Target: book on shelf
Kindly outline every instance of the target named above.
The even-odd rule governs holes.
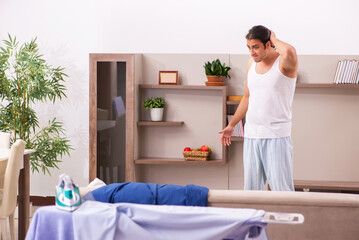
[[[349,68],[346,80],[346,83],[350,83],[349,84],[353,83],[352,78],[353,73],[355,68],[356,61],[354,60],[350,60]]]
[[[348,83],[352,84],[354,83],[353,76],[355,71],[356,65],[356,61],[354,60],[353,59],[351,68],[348,79]]]
[[[358,80],[359,66],[359,62],[357,59],[355,66],[355,67],[352,78],[353,83],[357,84],[359,83]]]
[[[357,60],[353,60],[351,71],[349,77],[349,83],[354,84],[356,84],[357,83],[356,78],[356,74],[359,63],[359,61]]]
[[[341,84],[342,82],[343,76],[346,69],[347,61],[348,60],[344,60],[342,65],[341,72],[340,71],[339,75],[340,73],[338,83]]]
[[[348,78],[350,70],[351,70],[352,62],[351,60],[347,60],[347,64],[346,69],[344,73],[343,80],[342,78],[342,83],[346,84],[347,82],[348,84]]]
[[[338,62],[334,78],[333,83],[338,83],[338,76],[343,62],[342,61],[338,61]]]
[[[341,84],[342,82],[343,77],[346,70],[347,62],[347,60],[343,60],[343,63],[340,71],[339,74],[338,84]]]
[[[341,76],[340,83],[343,84],[345,83],[345,79],[349,68],[349,60],[345,60],[345,64],[343,70],[343,72]]]
[[[244,132],[243,123],[241,119],[236,125],[235,124],[234,130],[232,134],[233,137],[244,137]],[[228,120],[228,124],[232,119],[233,117],[233,115],[227,115]]]
[[[333,83],[338,84],[359,84],[359,76],[358,78],[359,72],[359,60],[351,59],[345,59],[338,62],[333,81]]]

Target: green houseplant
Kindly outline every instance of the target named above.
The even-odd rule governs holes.
[[[204,67],[206,76],[207,76],[208,82],[222,82],[223,77],[225,77],[230,78],[229,71],[231,69],[230,67],[225,65],[225,63],[222,64],[220,60],[219,59],[213,60],[215,61],[205,63]]]
[[[162,121],[163,117],[163,111],[166,104],[165,100],[162,98],[159,97],[155,98],[146,98],[144,102],[144,108],[146,109],[150,109],[151,120],[154,121]]]
[[[43,173],[50,173],[49,168],[58,168],[58,164],[63,155],[68,155],[71,148],[69,141],[64,136],[64,131],[63,124],[55,119],[49,121],[47,126],[40,127],[36,112],[31,107],[38,102],[45,102],[49,101],[53,102],[66,96],[64,92],[67,88],[62,84],[67,76],[61,67],[56,68],[48,65],[39,52],[39,49],[35,39],[20,46],[17,40],[9,35],[9,40],[4,40],[5,46],[0,48],[0,131],[12,133],[11,141],[14,142],[19,138],[23,139],[26,143],[26,148],[37,150],[30,156],[30,164],[33,172],[42,170]]]

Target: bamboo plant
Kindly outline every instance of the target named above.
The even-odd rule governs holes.
[[[40,128],[36,113],[32,107],[38,102],[46,102],[50,101],[54,104],[56,100],[61,100],[65,95],[64,77],[67,77],[62,67],[54,67],[47,64],[40,53],[36,42],[36,38],[19,46],[19,42],[14,38],[9,35],[7,40],[2,41],[6,46],[0,46],[0,131],[12,133],[11,143],[20,138],[26,141],[26,148],[37,150],[31,154],[30,161],[32,172],[36,171],[50,174],[50,168],[58,168],[58,164],[64,155],[70,155],[71,146],[65,136],[64,131],[63,124],[55,119],[49,121],[47,126]]]

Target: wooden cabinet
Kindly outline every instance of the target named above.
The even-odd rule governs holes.
[[[108,183],[127,181],[134,181],[134,176],[133,157],[134,153],[133,136],[134,108],[135,58],[135,54],[107,54],[96,53],[90,54],[89,107],[89,181],[99,178]],[[113,109],[121,98],[127,112],[120,114]]]
[[[222,111],[215,110],[212,114],[220,115],[221,122],[218,127],[219,128],[226,126],[226,120],[227,110],[226,106],[227,90],[227,86],[205,86],[183,85],[156,85],[140,84],[139,87],[140,91],[139,96],[139,104],[141,104],[140,111],[144,111],[142,104],[144,96],[144,91],[154,91],[167,92],[170,90],[181,97],[190,98],[193,96],[201,97],[202,93],[207,98],[211,98],[214,90],[219,97],[220,95]],[[167,141],[176,141],[176,134],[181,134],[181,136],[185,138],[187,136],[183,136],[182,130],[185,125],[195,125],[199,128],[206,128],[206,121],[202,125],[197,121],[187,122],[180,119],[171,119],[171,121],[156,122],[144,121],[144,114],[140,114],[140,121],[137,122],[137,129],[140,134],[148,128],[154,127],[158,129],[158,131],[168,131],[165,127],[171,127],[172,137],[171,139],[167,139]],[[226,164],[226,150],[224,146],[221,146],[221,153],[216,155],[221,157],[218,159],[210,159],[207,161],[187,161],[182,157],[175,158],[167,157],[148,156],[144,157],[140,150],[139,151],[139,158],[134,160],[135,164],[196,164],[212,165],[215,164]],[[151,141],[151,136],[147,135],[139,140],[140,144],[146,144],[146,142]],[[182,149],[187,146],[181,146],[175,150],[177,155],[182,152]],[[206,142],[206,138],[197,143],[199,148],[202,143]],[[176,106],[166,106],[166,108],[173,108]],[[201,117],[200,111],[197,118]],[[209,131],[215,131],[217,130],[211,129]],[[220,135],[218,133],[218,139],[218,143]],[[174,126],[177,129],[173,129]]]

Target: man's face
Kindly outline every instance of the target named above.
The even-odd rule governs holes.
[[[264,49],[264,45],[260,40],[254,39],[247,39],[247,46],[249,50],[250,54],[255,62],[260,62],[267,56],[267,52],[268,48]]]

